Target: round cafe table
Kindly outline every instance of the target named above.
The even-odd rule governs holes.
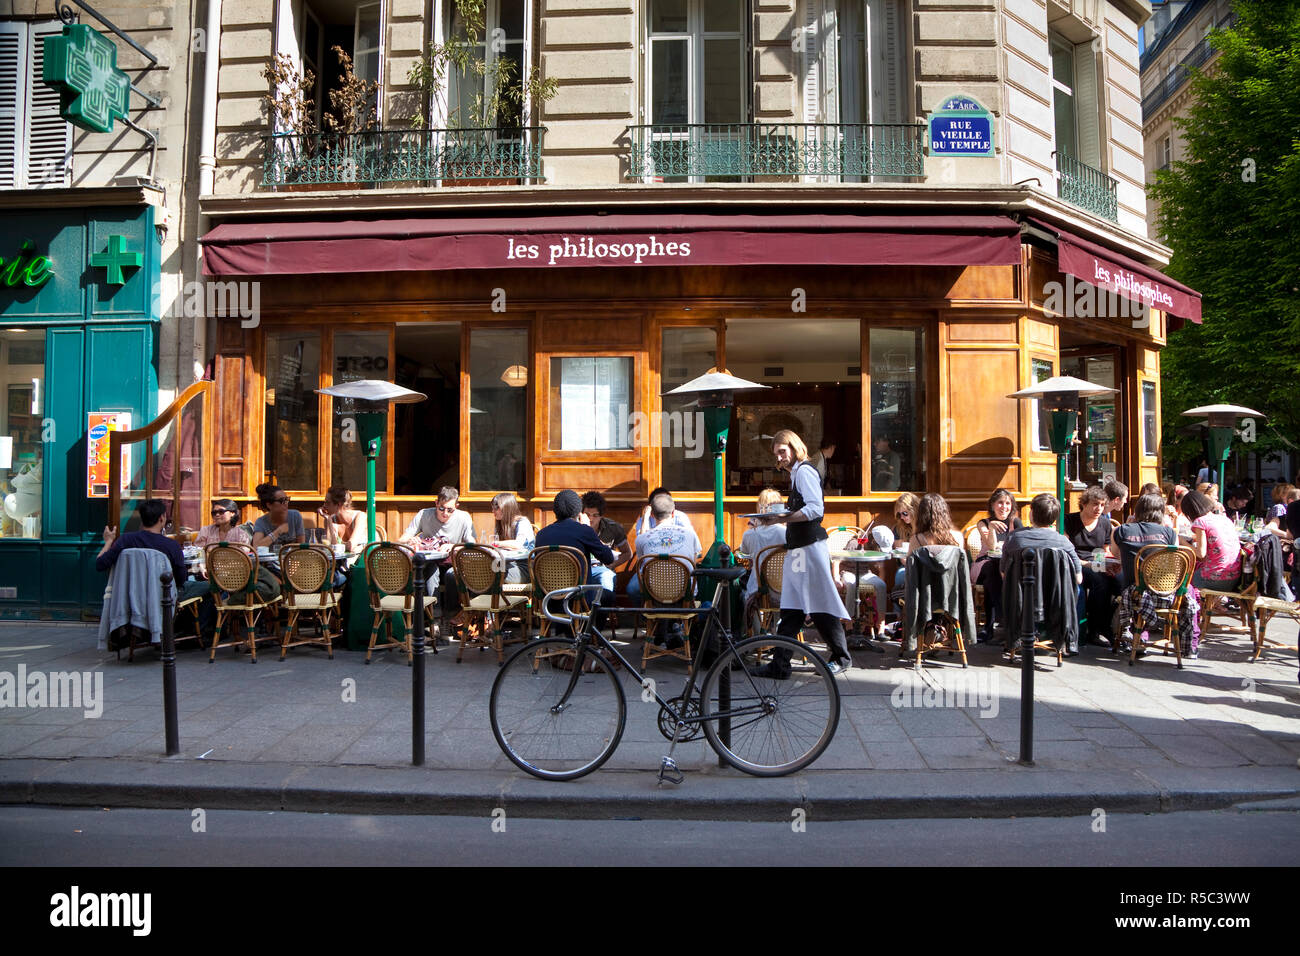
[[[864,550],[830,551],[831,559],[852,564],[854,579],[848,586],[852,589],[853,620],[851,626],[852,630],[846,636],[850,641],[850,647],[854,649],[863,649],[882,654],[884,650],[871,643],[871,638],[863,632],[861,616],[858,609],[861,580],[865,568],[873,564],[883,564],[898,556],[897,552],[891,553]],[[877,606],[877,614],[883,622],[884,608]]]

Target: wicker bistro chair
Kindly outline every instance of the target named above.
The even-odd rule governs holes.
[[[465,621],[460,626],[460,646],[456,661],[460,664],[466,647],[492,648],[497,652],[498,666],[504,663],[504,644],[525,642],[531,630],[531,608],[528,594],[509,594],[504,591],[505,565],[496,551],[480,545],[460,544],[452,549],[451,558]],[[505,641],[501,624],[503,618],[512,615],[519,618],[521,631],[520,637]],[[476,617],[482,621],[478,636],[471,635],[471,624]]]
[[[644,607],[654,609],[650,612],[638,615],[646,621],[646,638],[643,650],[642,666],[659,657],[672,657],[686,661],[690,673],[692,662],[689,622],[695,618],[694,610],[693,565],[688,559],[678,556],[663,554],[643,556],[638,565],[637,573],[644,598]],[[654,645],[650,638],[655,625],[660,621],[677,621],[683,623],[685,631],[683,647],[671,649]]]
[[[789,550],[783,545],[775,545],[761,550],[755,557],[751,573],[758,574],[758,584],[754,599],[753,613],[757,620],[759,633],[770,630],[768,623],[773,618],[779,620],[781,611],[779,597],[783,585],[784,565]]]
[[[338,610],[338,595],[334,587],[334,559],[332,550],[327,545],[291,544],[280,548],[279,557],[284,588],[282,593],[288,614],[287,626],[281,646],[281,661],[285,658],[288,648],[306,644],[323,644],[332,660],[332,617]],[[300,619],[303,614],[315,616],[317,623],[317,635],[309,638],[301,638]]]
[[[582,551],[568,546],[552,545],[535,548],[530,552],[528,561],[534,605],[540,615],[539,626],[539,638],[545,638],[551,630],[552,622],[540,613],[545,596],[549,592],[581,585],[585,583],[588,571],[588,559]],[[572,606],[585,614],[585,606],[576,594]]]
[[[1243,626],[1249,633],[1253,645],[1258,643],[1255,607],[1259,598],[1257,582],[1253,573],[1245,570],[1237,591],[1224,591],[1199,587],[1201,602],[1201,640],[1205,641],[1209,635],[1208,629],[1211,618],[1223,602],[1230,600],[1237,602],[1238,614]]]
[[[1257,619],[1254,648],[1252,661],[1258,660],[1261,653],[1268,647],[1281,650],[1297,650],[1297,644],[1288,644],[1266,638],[1266,632],[1269,621],[1276,616],[1288,617],[1294,621],[1300,621],[1300,601],[1290,602],[1259,595],[1253,603]]]
[[[373,651],[399,647],[406,651],[409,666],[413,660],[411,633],[415,604],[413,552],[405,546],[383,542],[372,542],[362,553],[368,584],[371,607],[374,616],[370,641],[365,662],[370,663]],[[392,615],[401,613],[406,634],[399,640],[394,636]],[[436,602],[436,595],[424,595],[423,602],[426,615]],[[387,626],[387,641],[377,644],[380,629]],[[438,650],[431,644],[435,655]]]
[[[979,517],[971,521],[962,529],[961,533],[967,552],[968,557],[972,565],[977,559],[983,543],[978,532]],[[989,623],[987,618],[985,589],[983,585],[971,583],[975,609],[975,618],[977,627],[987,627]]]
[[[1136,663],[1142,631],[1150,632],[1159,624],[1161,637],[1150,642],[1150,647],[1162,647],[1166,656],[1172,647],[1178,668],[1182,669],[1181,636],[1178,632],[1179,611],[1187,593],[1196,563],[1195,551],[1186,546],[1153,544],[1142,547],[1135,558],[1135,574],[1138,596],[1147,591],[1155,596],[1159,606],[1154,612],[1154,619],[1149,619],[1138,613],[1130,626],[1134,637],[1131,644],[1129,665]]]
[[[281,596],[277,595],[268,601],[256,590],[259,566],[256,553],[246,545],[221,542],[208,546],[205,562],[217,614],[217,620],[208,663],[214,662],[217,649],[221,647],[245,645],[249,649],[251,662],[256,664],[256,624],[258,616],[281,601]],[[221,638],[227,619],[232,615],[243,619],[243,638],[222,643]],[[270,621],[272,633],[276,627],[273,614]]]

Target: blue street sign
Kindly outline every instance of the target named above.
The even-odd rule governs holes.
[[[929,120],[930,143],[929,154],[933,156],[977,156],[988,157],[994,155],[991,115],[974,98],[958,95],[945,100],[939,109],[932,113]]]

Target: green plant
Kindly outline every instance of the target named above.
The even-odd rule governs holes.
[[[454,0],[456,11],[459,15],[455,33],[444,43],[432,42],[408,72],[408,79],[421,98],[440,105],[450,127],[492,128],[503,125],[511,113],[521,115],[525,102],[540,104],[552,99],[558,90],[556,80],[542,77],[539,68],[531,67],[525,76],[519,75],[519,66],[510,57],[497,55],[489,66],[486,53],[490,45],[502,42],[497,35],[485,41],[485,0]],[[476,90],[471,98],[458,104],[450,103],[450,79],[453,74],[475,79]],[[411,124],[417,127],[424,126],[424,116],[417,113]]]

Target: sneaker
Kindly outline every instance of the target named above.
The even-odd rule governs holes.
[[[852,666],[851,660],[844,660],[842,661],[834,661],[828,664],[828,669],[832,675],[837,675],[848,671]]]
[[[1193,660],[1197,660],[1199,657],[1199,646],[1194,648],[1187,654],[1183,655],[1185,659]]]
[[[777,670],[772,663],[768,663],[750,671],[750,675],[757,678],[762,678],[776,680],[787,680],[790,676],[790,671],[782,670]]]

